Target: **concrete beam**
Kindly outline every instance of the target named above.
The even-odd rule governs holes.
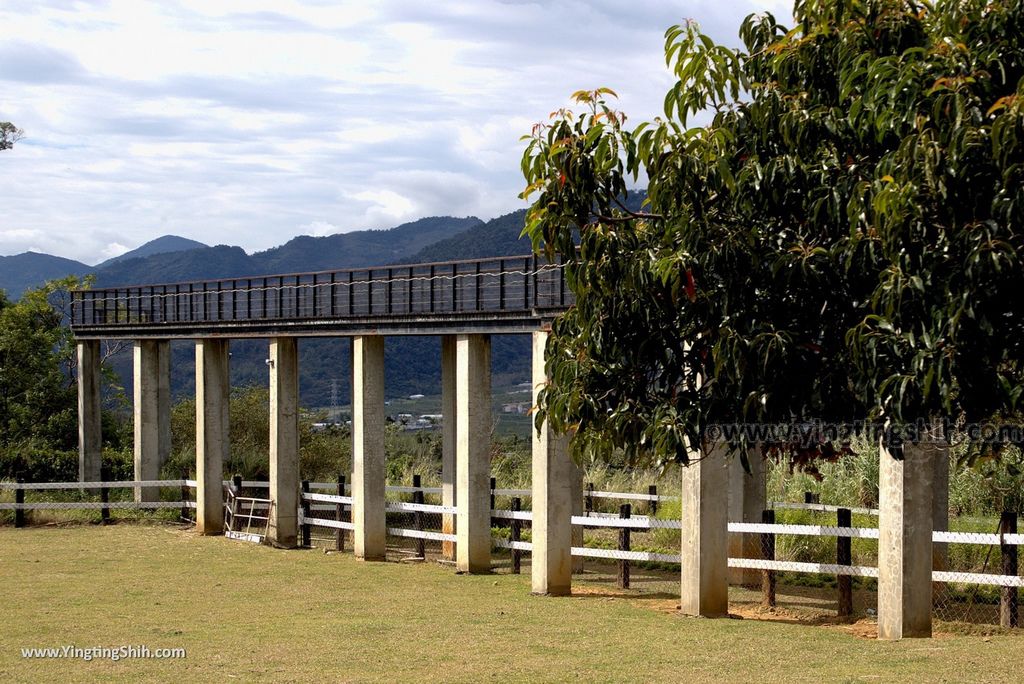
[[[160,470],[170,451],[169,353],[169,341],[139,340],[134,343],[133,353],[134,361],[133,393],[134,397],[134,475],[136,480],[158,480],[160,475]],[[159,500],[158,488],[135,488],[135,502],[150,502]]]
[[[353,522],[355,526],[353,534],[355,556],[360,560],[384,561],[386,553],[385,485],[385,460],[384,437],[385,418],[384,405],[384,336],[360,336],[351,339],[353,384],[352,399],[352,465]]]
[[[490,337],[485,335],[458,335],[456,345],[457,384],[456,459],[456,495],[458,514],[456,558],[458,572],[485,573],[490,572],[490,550],[491,546],[489,477],[491,429],[490,354]]]
[[[573,563],[571,555],[574,482],[578,469],[568,456],[568,436],[555,434],[546,423],[540,429],[532,428],[532,500],[533,504],[531,573],[533,594],[562,596],[570,594]],[[546,330],[533,333],[532,378],[534,407],[538,402],[539,394],[548,381],[545,369],[544,351],[549,334]]]
[[[691,455],[691,464],[682,469],[681,518],[681,594],[680,607],[683,614],[708,617],[720,617],[728,614],[728,536],[727,529],[728,507],[728,471],[727,450],[724,445],[716,445]]]
[[[930,637],[932,633],[932,563],[933,490],[936,452],[941,450],[932,444],[904,445],[902,459],[894,457],[886,447],[884,437],[880,439],[879,526],[878,631],[880,639],[894,640],[906,637]]]
[[[456,367],[456,335],[446,335],[441,337],[442,426],[442,505],[448,507],[456,507],[456,432],[457,410]],[[447,534],[456,534],[456,516],[449,514],[442,514],[442,533]],[[451,541],[442,541],[442,555],[446,560],[455,561],[455,543]]]
[[[729,522],[760,523],[766,504],[766,488],[764,462],[759,450],[755,448],[749,450],[747,454],[751,472],[746,472],[738,455],[728,456],[729,483],[728,492]],[[729,557],[742,558],[761,558],[761,540],[759,534],[729,534]],[[759,570],[729,568],[729,583],[747,586],[760,586],[761,574]]]
[[[224,528],[223,491],[223,465],[229,452],[229,401],[230,387],[229,364],[229,342],[225,339],[204,339],[196,342],[196,426],[197,532],[208,535],[221,534]]]
[[[270,451],[270,498],[274,503],[269,528],[269,538],[275,545],[285,548],[295,548],[298,540],[298,527],[297,512],[300,482],[299,471],[299,428],[298,424],[299,376],[297,339],[293,337],[274,338],[270,343],[269,445]]]
[[[102,444],[100,380],[101,361],[99,340],[77,341],[78,409],[79,447],[79,482],[102,481]]]

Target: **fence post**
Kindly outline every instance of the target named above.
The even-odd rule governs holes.
[[[510,525],[510,538],[513,543],[521,541],[521,521],[517,519],[513,518]],[[512,566],[512,574],[521,574],[521,550],[514,548],[511,550]],[[511,499],[511,511],[516,512],[521,511],[521,500],[518,496]]]
[[[618,587],[622,589],[629,588],[630,582],[630,565],[627,559],[619,559],[618,583]],[[626,527],[621,527],[619,533],[619,541],[618,550],[623,551],[630,551],[630,528]],[[629,519],[631,515],[631,505],[627,503],[620,506],[620,519]]]
[[[413,504],[424,504],[424,494],[421,488],[421,475],[413,475],[413,487],[417,489],[413,494]],[[414,512],[414,528],[418,531],[422,531],[424,527],[422,511],[418,510]],[[425,539],[419,537],[416,541],[416,552],[418,557],[425,559]]]
[[[839,617],[847,617],[853,615],[852,577],[848,575],[837,575],[838,600],[837,605],[837,612]],[[852,565],[852,539],[847,536],[837,536],[837,542],[836,559],[837,565],[843,565],[848,566]],[[852,527],[852,513],[850,509],[840,507],[837,511],[837,527],[846,528]]]
[[[109,489],[103,486],[100,490],[100,500],[103,505],[101,509],[101,523],[105,525],[110,523],[109,495]]]
[[[808,491],[804,491],[804,504],[816,504],[820,503],[820,494]]]
[[[231,519],[229,529],[235,529],[236,518],[240,512],[240,504],[238,498],[240,496],[242,489],[242,479],[241,475],[237,474],[233,476],[232,483],[232,489],[233,495],[231,511]]]
[[[495,510],[496,500],[495,492],[496,488],[496,477],[491,477],[489,482],[490,492],[490,498],[489,500],[490,510]],[[494,525],[494,521],[492,518],[491,524]]]
[[[652,517],[656,516],[658,507],[657,494],[657,485],[650,485],[648,488],[648,493],[651,498],[649,501],[649,515]]]
[[[310,503],[304,496],[310,492],[310,484],[308,480],[302,480],[301,485],[302,496],[301,499],[301,508],[303,517],[303,521],[301,527],[301,543],[303,547],[311,548],[311,526],[308,521],[311,511],[311,507]]]
[[[344,549],[344,530],[338,528],[336,531],[336,550],[341,553]],[[339,474],[337,477],[337,496],[341,497],[345,495],[345,481],[346,479],[344,475]],[[335,521],[341,523],[343,519],[344,504],[337,502],[335,512]]]
[[[188,472],[182,474],[182,482],[180,490],[182,505],[180,512],[181,519],[186,520],[191,520],[187,503],[189,500],[189,488],[185,482],[188,478]]]
[[[586,489],[587,493],[584,500],[585,506],[585,511],[587,515],[593,512],[593,500],[594,484],[591,482],[587,482]]]
[[[25,526],[25,510],[19,507],[25,503],[25,490],[20,487],[15,489],[15,503],[18,507],[15,511],[15,528],[21,528]],[[25,481],[24,480],[20,472],[16,474],[16,483],[21,484]]]
[[[1000,625],[1007,628],[1018,626],[1018,587],[1001,587],[1000,594]],[[1001,540],[1000,546],[1001,558],[1001,571],[1003,575],[1017,576],[1018,570],[1018,550],[1016,544],[1007,544]],[[1017,516],[1015,512],[1007,511],[1001,514],[1000,529],[1001,535],[1017,533]]]
[[[776,579],[775,570],[765,569],[762,572],[762,602],[765,607],[774,608],[776,604]],[[761,534],[762,558],[769,561],[775,560],[775,535],[771,532],[765,532]],[[762,515],[762,524],[775,524],[775,510],[763,510]]]

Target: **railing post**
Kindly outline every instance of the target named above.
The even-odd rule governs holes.
[[[510,525],[510,539],[513,543],[521,541],[521,520],[513,518]],[[521,574],[521,551],[513,547],[511,551],[512,569],[512,574]],[[516,513],[521,511],[521,500],[518,496],[511,499],[511,510]]]
[[[764,569],[762,573],[762,602],[765,607],[772,608],[776,607],[776,575],[774,570]],[[770,561],[775,561],[775,535],[771,532],[761,533],[762,559]],[[771,525],[775,525],[775,510],[763,510],[762,515],[762,523]]]
[[[310,503],[304,496],[310,492],[310,485],[308,480],[301,481],[301,490],[303,495],[301,498],[301,506],[303,517],[303,522],[301,526],[301,543],[303,547],[311,548],[311,526],[308,522],[311,511],[311,507]]]
[[[648,493],[651,498],[650,498],[648,506],[649,514],[652,518],[656,516],[658,507],[657,492],[657,485],[649,485],[648,489]]]
[[[618,573],[618,587],[621,589],[627,589],[630,585],[630,564],[628,559],[620,559]],[[619,528],[619,536],[618,551],[630,551],[630,528],[626,527]],[[627,503],[620,506],[620,519],[629,519],[631,516],[631,505]]]
[[[1014,586],[1003,586],[1000,591],[1000,623],[1003,628],[1018,627],[1018,589]],[[1018,572],[1018,552],[1017,545],[1005,543],[1001,540],[1000,546],[1001,558],[1001,570],[1002,574],[1016,577]],[[1018,526],[1016,512],[1006,511],[1001,514],[1000,529],[1000,535],[1016,534]]]
[[[804,504],[816,504],[820,503],[820,494],[806,491],[804,493]]]
[[[339,553],[344,550],[344,531],[339,527],[336,531],[336,549]],[[337,496],[341,497],[345,495],[345,483],[346,479],[344,475],[339,474],[337,477]],[[343,522],[344,504],[336,503],[335,518],[336,522]]]
[[[25,490],[18,486],[15,490],[15,503],[17,507],[15,511],[15,528],[21,528],[25,526],[25,510],[20,506],[23,506],[25,502]],[[20,472],[16,476],[16,484],[22,484],[24,480]]]
[[[421,475],[413,475],[413,487],[417,489],[413,494],[413,503],[422,505],[424,502],[424,494],[421,488]],[[423,512],[418,510],[414,512],[414,529],[421,532],[424,528],[423,517]],[[425,559],[425,540],[422,538],[417,538],[416,543],[416,552],[418,557]]]
[[[103,505],[101,509],[101,523],[105,525],[110,523],[109,495],[109,489],[103,486],[100,490],[100,500]]]
[[[837,575],[838,600],[837,605],[837,612],[839,617],[847,617],[853,615],[852,577],[848,575]],[[847,536],[838,536],[837,541],[836,564],[848,566],[852,565],[852,539]],[[852,528],[852,514],[849,508],[839,508],[837,512],[837,526],[841,528]]]
[[[585,513],[588,515],[594,511],[594,499],[593,495],[594,489],[594,484],[591,482],[587,482],[586,489],[587,493],[584,500],[585,508]]]

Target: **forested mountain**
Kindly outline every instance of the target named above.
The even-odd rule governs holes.
[[[94,268],[98,270],[105,268],[113,264],[131,259],[148,257],[154,255],[205,248],[209,246],[201,242],[174,235],[165,235],[148,242],[135,249],[97,264]]]
[[[39,286],[47,281],[73,275],[80,276],[91,272],[92,267],[77,261],[47,254],[32,252],[27,252],[10,256],[0,256],[0,289],[4,290],[8,299],[17,300],[26,289]]]

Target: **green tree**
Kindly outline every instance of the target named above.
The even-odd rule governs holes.
[[[687,444],[701,444],[710,424],[748,421],[854,420],[868,417],[897,422],[951,415],[974,421],[1014,415],[1020,399],[1024,345],[1021,254],[1024,201],[1024,3],[971,0],[931,3],[900,0],[801,0],[795,6],[796,28],[782,27],[770,14],[750,15],[740,26],[741,50],[717,45],[690,22],[666,33],[666,60],[679,80],[665,97],[665,117],[629,129],[625,117],[606,103],[615,94],[603,88],[574,95],[583,111],[563,110],[533,129],[523,160],[527,198],[536,194],[525,228],[537,249],[571,258],[568,276],[578,305],[555,323],[546,356],[553,384],[543,392],[540,415],[573,432],[576,454],[600,456],[619,446],[633,459],[687,460]],[[648,177],[648,204],[642,212],[627,211],[618,198],[640,176]],[[835,454],[830,444],[795,457]],[[698,112],[710,113],[708,125],[691,126]]]
[[[74,376],[75,359],[72,335],[64,323],[68,304],[68,290],[81,285],[76,277],[49,282],[41,288],[26,291],[18,302],[12,303],[0,298],[0,445],[32,442],[57,449],[72,449],[77,442],[77,393]]]

